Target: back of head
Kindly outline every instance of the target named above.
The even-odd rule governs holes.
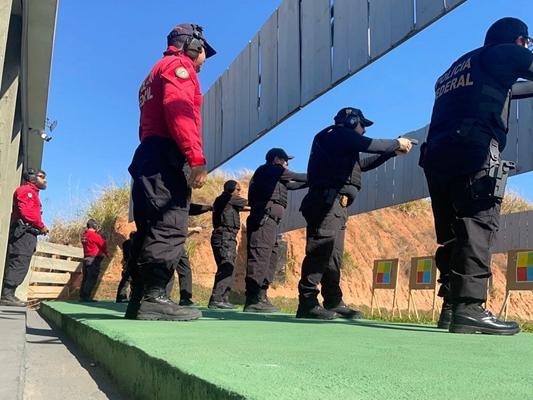
[[[485,46],[490,45],[510,43],[514,43],[518,37],[529,37],[528,27],[524,22],[516,18],[510,17],[506,17],[496,21],[496,22],[491,25],[486,34],[484,44]]]
[[[235,191],[237,184],[238,183],[234,180],[229,180],[224,183],[224,192],[231,194]]]
[[[88,229],[93,229],[98,230],[99,228],[99,224],[96,220],[91,218],[87,221],[86,225]]]

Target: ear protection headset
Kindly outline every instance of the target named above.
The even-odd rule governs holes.
[[[360,122],[360,120],[359,116],[352,114],[348,114],[343,124],[346,128],[353,129],[355,129]]]
[[[336,123],[342,123],[344,127],[348,128],[349,129],[355,129],[360,122],[361,122],[360,118],[357,114],[352,111],[354,110],[349,108],[345,110],[346,114],[345,118],[343,119],[336,120]]]
[[[98,230],[99,226],[99,224],[96,220],[92,219],[89,219],[86,225],[88,229],[93,229]]]
[[[184,45],[184,53],[193,60],[197,58],[203,51],[204,47],[202,37],[203,39],[202,31],[202,27],[192,23],[193,32],[192,36],[188,37]]]
[[[31,167],[24,171],[23,176],[24,180],[28,182],[35,182],[37,179],[37,170],[34,168]]]

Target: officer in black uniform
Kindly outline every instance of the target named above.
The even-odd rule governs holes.
[[[301,279],[298,286],[299,292],[299,303],[296,318],[331,319],[339,317],[355,319],[364,316],[360,311],[352,310],[343,302],[340,284],[340,272],[344,250],[345,229],[348,216],[347,207],[353,203],[357,194],[361,188],[361,172],[376,168],[397,154],[407,154],[412,147],[411,140],[403,138],[386,140],[379,140],[363,137],[366,128],[374,123],[364,117],[360,109],[349,107],[340,110],[334,118],[335,124],[324,129],[314,137],[307,172],[309,191],[302,201],[300,210],[307,222],[307,236],[306,255],[302,264]],[[324,299],[323,308],[318,303],[319,283],[321,287],[321,294]],[[377,155],[360,159],[360,152],[373,153]]]
[[[129,235],[129,238],[123,242],[121,246],[123,253],[123,268],[121,280],[119,283],[117,291],[116,300],[117,303],[128,302],[127,291],[131,278],[130,273],[127,267],[130,256],[131,249],[132,245],[136,232],[132,231]]]
[[[235,275],[235,267],[237,251],[237,242],[236,238],[241,226],[240,215],[240,211],[248,211],[251,209],[247,205],[247,199],[240,197],[241,187],[237,181],[233,180],[229,180],[224,183],[224,190],[221,195],[216,198],[213,206],[214,208],[212,216],[213,230],[211,237],[211,244],[217,267],[217,271],[215,275],[213,288],[208,307],[212,309],[233,309],[237,307],[229,302],[228,298]]]
[[[247,220],[247,237],[248,241],[247,250],[247,269],[245,281],[246,285],[246,300],[244,312],[276,312],[280,309],[272,305],[269,300],[266,293],[274,277],[277,261],[277,240],[278,226],[287,205],[287,190],[296,190],[307,186],[306,181],[306,174],[293,172],[287,169],[288,161],[293,158],[280,148],[271,148],[266,155],[266,163],[260,166],[254,173],[250,182],[248,201],[251,208],[250,214]]]
[[[440,245],[435,256],[440,275],[439,296],[443,297],[443,305],[438,327],[457,333],[482,333],[511,335],[519,332],[519,324],[499,320],[481,305],[486,301],[488,279],[491,275],[491,250],[499,226],[500,208],[508,172],[514,164],[500,159],[500,153],[505,148],[511,99],[533,96],[533,54],[527,49],[531,42],[527,27],[520,19],[504,18],[495,22],[487,32],[484,45],[462,56],[437,80],[435,101],[427,141],[421,148],[420,164],[424,169],[432,202],[437,240]],[[518,77],[530,80],[517,82]]]

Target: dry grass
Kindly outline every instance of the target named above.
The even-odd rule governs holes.
[[[431,210],[431,203],[426,199],[420,199],[422,200],[417,200],[404,203],[391,207],[394,209],[406,214],[411,217],[416,216],[422,215],[426,213]]]
[[[512,191],[508,191],[505,196],[502,202],[501,211],[502,215],[506,214],[510,214],[520,212],[533,210],[533,204],[532,204],[523,198],[516,192]]]
[[[86,202],[80,202],[74,215],[71,213],[59,213],[54,216],[50,232],[49,241],[53,243],[66,244],[70,244],[76,246],[80,246],[80,238],[86,228],[86,223],[89,218],[97,220],[100,224],[101,228],[99,233],[108,241],[112,240],[116,234],[115,227],[117,220],[127,214],[129,209],[130,187],[128,182],[124,181],[119,187],[114,182],[110,182],[109,186],[95,191],[93,199]]]

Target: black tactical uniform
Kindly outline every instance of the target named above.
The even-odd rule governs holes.
[[[233,194],[236,190],[237,182],[231,180],[225,183],[225,189],[223,193],[215,199],[212,217],[213,225],[213,231],[211,237],[211,245],[217,266],[212,293],[209,303],[209,308],[214,308],[231,309],[236,307],[233,304],[229,303],[228,298],[235,275],[235,267],[237,251],[237,242],[236,238],[241,225],[240,216],[239,212],[247,205],[247,199],[241,197],[237,194]]]
[[[440,245],[436,253],[436,265],[440,272],[440,286],[439,294],[444,300],[439,326],[452,332],[471,333],[476,331],[499,334],[513,334],[519,331],[518,324],[499,321],[480,305],[486,301],[488,279],[491,274],[491,247],[494,243],[499,226],[500,208],[507,174],[512,165],[501,160],[500,153],[505,148],[511,98],[529,97],[533,92],[531,82],[515,83],[519,77],[533,80],[533,53],[515,42],[520,36],[526,43],[528,34],[526,25],[514,18],[505,18],[496,22],[487,33],[484,46],[462,56],[438,79],[435,86],[436,96],[427,141],[421,148],[420,164],[424,169],[432,202],[437,240]]]
[[[131,279],[130,272],[128,269],[128,263],[130,258],[130,254],[134,236],[135,236],[135,232],[131,232],[128,239],[122,243],[121,247],[123,252],[123,269],[121,279],[118,286],[116,298],[116,303],[124,302],[128,301],[127,295],[127,291]]]
[[[273,162],[277,160],[283,160],[287,162],[294,157],[288,155],[283,149],[273,148],[266,155],[266,163],[258,168],[254,173],[250,182],[248,197],[249,204],[251,208],[250,214],[247,220],[247,237],[248,241],[247,250],[247,269],[245,281],[246,285],[246,302],[244,311],[257,312],[272,312],[280,310],[269,302],[266,293],[274,277],[277,261],[277,240],[278,226],[287,205],[287,190],[295,190],[306,187],[306,174],[298,174],[289,170],[284,166]]]
[[[359,318],[363,316],[361,312],[349,309],[343,302],[340,284],[340,270],[343,258],[346,222],[348,217],[347,207],[353,203],[358,192],[361,188],[361,172],[374,169],[394,156],[400,145],[399,140],[380,140],[368,138],[354,131],[359,122],[363,128],[374,123],[365,118],[360,110],[353,108],[342,108],[335,118],[336,125],[331,126],[318,133],[313,140],[307,173],[310,190],[303,200],[300,209],[307,222],[307,236],[306,255],[303,261],[301,277],[299,284],[299,307],[296,317],[330,319],[338,317]],[[319,283],[324,301],[324,309],[320,307],[317,297],[319,293]],[[360,152],[373,153],[378,154],[360,159]]]

